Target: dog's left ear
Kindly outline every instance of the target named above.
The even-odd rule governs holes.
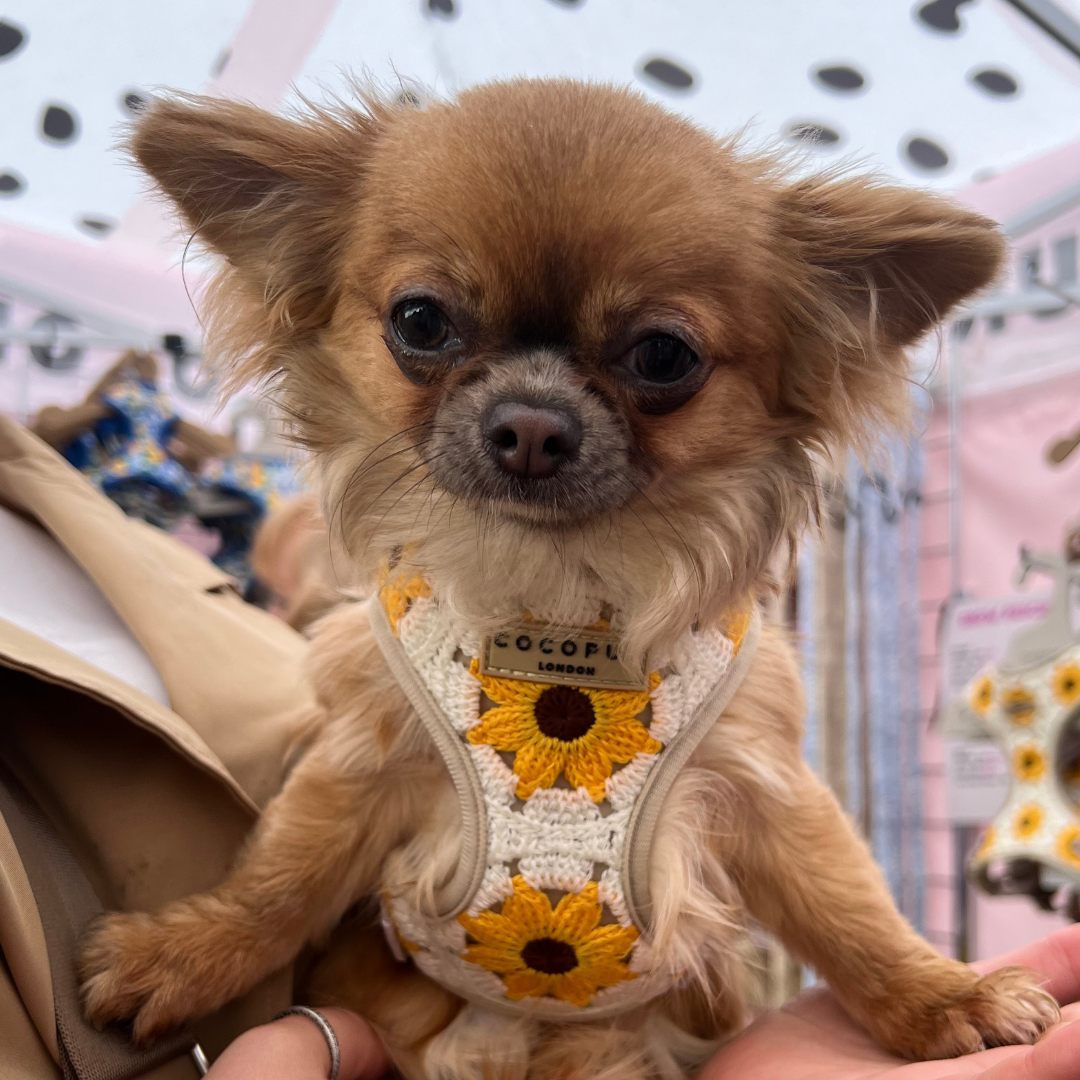
[[[324,323],[333,307],[334,263],[346,232],[341,221],[363,178],[366,158],[380,120],[370,111],[341,108],[333,111],[314,110],[301,121],[290,120],[242,103],[207,97],[177,96],[157,100],[139,117],[130,145],[134,157],[176,206],[187,228],[202,242],[226,258],[260,307],[281,326],[300,333]]]
[[[992,283],[1001,270],[1008,248],[997,224],[946,198],[861,177],[841,179],[815,177],[787,186],[778,195],[778,226],[792,276],[784,281],[784,303],[792,347],[786,378],[795,411],[810,415],[821,436],[855,441],[868,423],[902,421],[907,405],[905,347],[917,342],[962,300]]]

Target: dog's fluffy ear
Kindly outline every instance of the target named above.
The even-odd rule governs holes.
[[[346,232],[341,223],[345,205],[362,180],[365,158],[380,121],[373,111],[352,109],[313,110],[298,123],[241,103],[206,97],[178,96],[156,101],[139,119],[130,145],[135,158],[177,207],[185,225],[199,241],[222,255],[275,322],[299,334],[323,324],[332,310],[335,257]]]
[[[818,441],[860,444],[868,425],[903,423],[909,404],[904,348],[917,342],[964,299],[995,281],[1006,255],[1006,243],[996,224],[948,199],[912,189],[890,186],[866,177],[839,179],[816,177],[784,187],[779,198],[779,228],[797,274],[785,298],[792,344],[791,364],[786,372],[795,410],[811,418]]]

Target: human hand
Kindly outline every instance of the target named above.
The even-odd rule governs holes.
[[[1080,1017],[1080,954],[1080,925],[1061,931],[1015,953],[974,966],[983,972],[1014,965],[1032,967],[1047,976],[1046,988],[1063,1006],[1063,1020],[1035,1047],[999,1047],[957,1059],[909,1063],[885,1053],[846,1014],[827,989],[807,990],[782,1010],[764,1016],[715,1056],[699,1074],[699,1080],[924,1080],[1080,1080],[1080,1024],[1070,1023]],[[226,1049],[209,1072],[206,1080],[327,1080],[330,1056],[318,1028],[304,1017],[292,1016],[245,1032]],[[361,1017],[342,1008],[322,1009],[337,1034],[341,1048],[340,1080],[377,1080],[389,1069],[389,1061],[378,1037]]]
[[[698,1075],[700,1080],[939,1080],[1080,1080],[1080,1024],[1069,1022],[1080,1019],[1080,967],[1080,924],[1056,933],[1012,954],[974,965],[980,973],[1015,965],[1033,968],[1046,976],[1045,988],[1064,1006],[1062,1020],[1035,1046],[998,1047],[960,1058],[915,1063],[905,1062],[881,1050],[866,1033],[849,1018],[830,991],[823,988],[806,991],[781,1010],[763,1016],[715,1056]]]
[[[206,1080],[328,1080],[330,1065],[330,1055],[325,1039],[317,1026],[307,1017],[292,1015],[244,1032],[226,1048],[207,1073]],[[365,1020],[349,1010],[334,1007],[319,1009],[331,1025],[339,1041],[341,1060],[338,1080],[377,1080],[389,1070],[389,1060],[379,1038]]]

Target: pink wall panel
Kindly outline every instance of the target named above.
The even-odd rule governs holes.
[[[986,598],[1013,591],[1017,549],[1022,542],[1038,548],[1059,548],[1067,523],[1080,521],[1080,452],[1059,469],[1049,466],[1043,457],[1047,442],[1080,426],[1080,374],[1070,374],[1003,393],[966,399],[962,408],[960,449],[963,519],[960,578],[967,595]],[[931,414],[924,437],[924,505],[921,525],[920,596],[921,608],[921,702],[927,718],[937,698],[938,665],[932,660],[937,648],[937,614],[949,591],[949,561],[938,554],[948,540],[948,503],[934,501],[934,493],[948,490],[944,408],[938,408]],[[929,882],[927,928],[936,944],[944,948],[940,935],[953,933],[956,878],[953,831],[945,820],[945,794],[940,737],[928,728],[921,739],[925,820],[924,857]],[[974,957],[988,957],[1025,944],[1062,925],[1060,916],[1043,913],[1027,898],[991,898],[972,892],[969,897],[969,944]]]
[[[964,403],[961,451],[964,506],[964,530],[961,569],[964,588],[976,597],[988,597],[1012,591],[1019,544],[1056,550],[1060,547],[1066,525],[1080,520],[1080,451],[1059,467],[1049,466],[1043,455],[1048,443],[1080,426],[1080,373],[1003,394],[979,398]]]

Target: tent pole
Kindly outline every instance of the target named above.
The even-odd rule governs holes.
[[[960,455],[961,423],[961,375],[958,343],[949,327],[945,332],[945,345],[947,368],[947,427],[949,506],[948,525],[949,563],[950,573],[949,590],[950,602],[954,602],[962,597],[961,549],[962,543],[962,484]]]

